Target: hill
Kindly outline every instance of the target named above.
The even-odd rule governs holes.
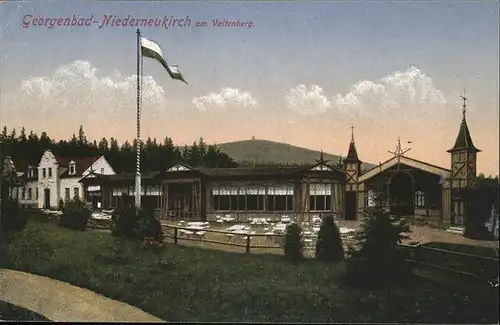
[[[219,144],[220,151],[227,154],[237,162],[243,162],[259,164],[313,164],[320,156],[320,151],[313,150],[275,141],[257,139],[237,141]],[[327,153],[324,153],[324,158],[330,162],[336,164],[339,160],[339,156]],[[363,163],[362,169],[366,170],[373,167],[373,164]]]

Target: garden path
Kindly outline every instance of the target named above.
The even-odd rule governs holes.
[[[0,269],[0,300],[25,308],[42,315],[53,321],[72,322],[164,322],[164,321],[128,304],[107,298],[92,291],[71,285],[67,283],[45,277],[23,272],[7,269]]]

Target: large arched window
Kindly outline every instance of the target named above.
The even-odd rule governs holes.
[[[424,207],[425,205],[425,196],[423,191],[416,191],[414,195],[414,206],[417,207]]]

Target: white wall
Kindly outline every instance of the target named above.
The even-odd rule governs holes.
[[[38,203],[38,208],[43,208],[45,201],[45,189],[50,189],[50,204],[51,208],[58,208],[59,192],[59,172],[57,160],[51,151],[47,150],[43,155],[41,159],[40,163],[38,167],[38,188],[39,192]],[[52,168],[52,174],[50,179],[49,177],[48,168]],[[46,178],[43,177],[43,171],[44,167],[46,171]]]
[[[36,195],[37,188],[38,186],[38,182],[36,181],[31,181],[27,183],[25,187],[22,187],[18,188],[19,194],[19,203],[23,205],[33,205],[38,206],[38,201]],[[23,188],[24,188],[25,192],[25,197],[23,200],[22,194]],[[30,188],[31,190],[31,198],[28,196],[29,190]]]
[[[60,198],[62,198],[66,203],[66,188],[69,188],[70,192],[70,200],[75,198],[74,188],[78,188],[78,192],[79,198],[83,198],[83,189],[82,184],[78,182],[82,178],[80,177],[72,177],[70,178],[61,178],[60,181]]]
[[[38,181],[30,182],[26,185],[32,188],[32,200],[21,200],[22,187],[19,190],[19,198],[21,204],[35,204],[39,208],[43,208],[45,203],[45,190],[46,188],[50,189],[50,204],[51,208],[57,208],[60,198],[65,199],[65,189],[70,188],[70,199],[74,199],[74,189],[78,187],[78,194],[81,199],[84,195],[82,183],[78,183],[82,176],[63,178],[59,178],[59,167],[56,158],[50,150],[47,150],[41,158],[38,168]],[[96,173],[102,173],[106,175],[115,175],[115,171],[102,155],[90,168],[83,172],[83,176],[88,175],[92,169]],[[52,168],[52,176],[50,179],[48,169]],[[44,167],[46,171],[46,178],[43,177],[43,171]],[[38,200],[36,197],[36,190],[38,187]]]
[[[111,165],[108,163],[104,156],[101,156],[91,167],[95,173],[107,175],[115,175],[115,172]],[[89,174],[91,170],[91,168],[89,168],[85,171],[84,171],[82,176],[85,176]]]
[[[60,197],[66,201],[66,188],[70,188],[70,199],[74,199],[74,189],[78,188],[80,198],[83,198],[84,194],[83,184],[79,182],[81,178],[89,174],[92,169],[96,173],[107,175],[115,175],[115,172],[111,165],[108,163],[104,156],[101,156],[98,160],[82,173],[82,176],[66,178],[60,178]]]

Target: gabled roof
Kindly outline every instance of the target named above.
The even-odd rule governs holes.
[[[75,177],[82,176],[83,173],[94,164],[97,160],[101,158],[100,156],[95,156],[93,157],[56,157],[57,162],[59,163],[59,167],[61,168],[62,172],[59,176],[63,178],[68,177]],[[75,174],[69,175],[69,166],[71,162],[75,162]]]
[[[195,170],[191,167],[185,164],[179,163],[180,164],[176,164],[171,167],[167,169],[167,172],[171,172],[186,171],[191,171]]]
[[[359,177],[359,182],[363,182],[381,173],[398,164],[404,164],[414,168],[422,170],[427,172],[433,174],[443,177],[449,177],[450,170],[424,162],[411,158],[403,156],[395,156],[382,163],[378,166],[374,167],[367,171]]]

